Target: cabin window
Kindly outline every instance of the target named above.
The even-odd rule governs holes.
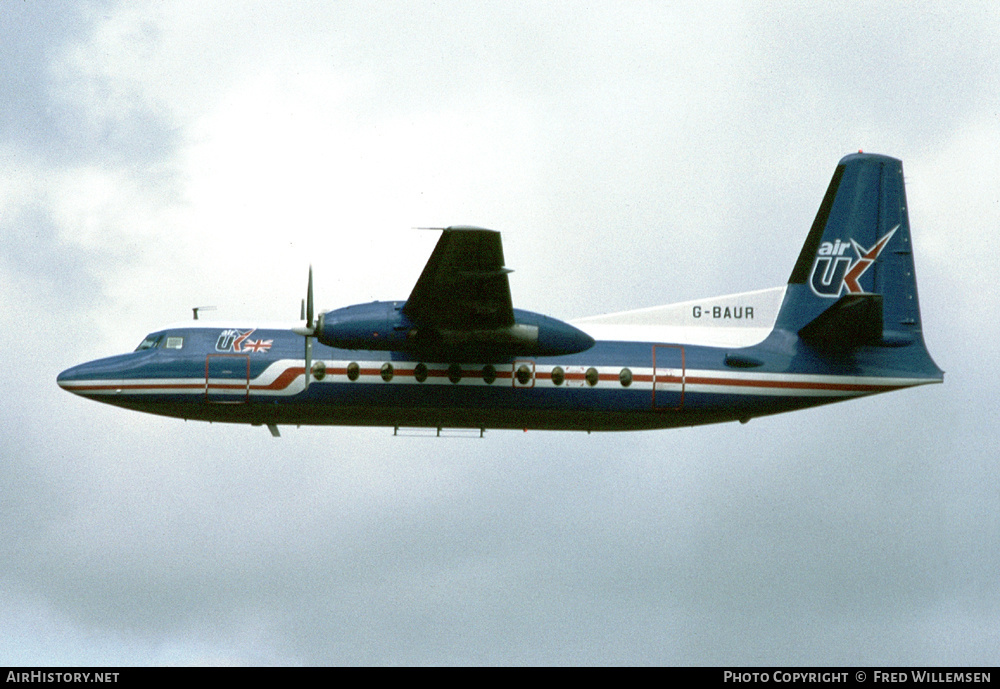
[[[165,341],[164,348],[169,349],[182,349],[184,340],[184,338],[180,336],[168,336]]]
[[[135,351],[142,351],[148,349],[156,348],[158,344],[162,338],[162,335],[151,335],[146,337],[142,343],[137,347]]]
[[[496,380],[497,374],[495,367],[491,365],[487,365],[483,367],[482,374],[483,381],[487,384],[492,384]]]
[[[359,365],[355,362],[350,362],[347,367],[347,376],[349,380],[354,381],[358,380],[360,373],[360,369]]]
[[[462,370],[460,364],[454,363],[449,366],[448,371],[448,378],[453,384],[457,384],[461,380],[462,376]]]
[[[587,369],[585,376],[586,381],[589,386],[594,386],[598,383],[599,379],[599,374],[596,368],[592,367]]]
[[[311,372],[314,378],[318,381],[323,380],[326,374],[326,368],[324,363],[319,361],[312,364]]]
[[[381,366],[380,374],[382,378],[385,382],[391,381],[394,375],[394,369],[391,363],[386,363]]]
[[[551,370],[551,379],[554,385],[559,386],[564,382],[565,378],[565,373],[562,367],[557,366]]]
[[[523,365],[519,366],[516,372],[516,378],[519,384],[523,385],[527,385],[531,380],[531,369],[527,365],[521,364]]]
[[[418,363],[414,370],[414,375],[417,382],[423,382],[427,380],[428,374],[428,367],[423,363]]]
[[[620,382],[623,387],[628,387],[631,385],[633,378],[632,373],[629,368],[624,368],[620,371],[619,378]]]

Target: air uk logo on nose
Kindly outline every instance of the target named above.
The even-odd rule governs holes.
[[[882,237],[871,247],[866,249],[852,238],[849,243],[838,239],[834,242],[823,242],[817,252],[809,282],[812,290],[818,296],[835,299],[845,292],[849,294],[861,294],[866,293],[858,281],[876,260],[899,227],[898,224]],[[857,257],[843,256],[852,246]]]

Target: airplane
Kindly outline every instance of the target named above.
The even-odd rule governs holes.
[[[314,314],[311,267],[300,322],[290,325],[190,321],[150,333],[134,352],[81,364],[59,373],[57,384],[76,395],[125,408],[182,419],[264,425],[277,437],[279,425],[334,425],[429,429],[525,429],[601,431],[643,430],[740,421],[944,380],[923,340],[901,160],[863,152],[844,157],[838,164],[786,286],[582,319],[569,323],[513,307],[499,232],[471,226],[445,227],[407,301],[375,301]]]

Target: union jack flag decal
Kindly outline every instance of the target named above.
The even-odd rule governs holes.
[[[256,340],[246,340],[242,345],[242,351],[254,353],[263,352],[267,352],[273,344],[273,339],[265,340],[260,339]]]

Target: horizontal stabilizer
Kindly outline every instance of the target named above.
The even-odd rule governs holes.
[[[805,341],[816,348],[834,351],[842,351],[865,345],[881,345],[883,337],[883,305],[882,296],[877,294],[847,294],[840,298],[818,316],[798,331],[799,336]]]

